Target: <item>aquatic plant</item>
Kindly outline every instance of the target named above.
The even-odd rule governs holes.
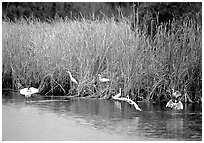
[[[12,88],[17,89],[17,81],[25,87],[31,82],[31,86],[38,88],[44,76],[50,75],[49,85],[53,90],[57,88],[60,92],[55,94],[86,96],[91,95],[98,97],[111,97],[111,94],[116,94],[119,88],[123,89],[123,95],[130,95],[130,99],[137,100],[160,101],[165,100],[170,97],[168,91],[174,86],[176,90],[180,90],[182,94],[186,91],[190,99],[194,101],[201,101],[202,89],[201,73],[202,69],[201,26],[187,18],[179,24],[175,21],[171,23],[171,29],[166,30],[165,24],[158,26],[154,38],[147,35],[145,31],[136,27],[135,31],[131,31],[130,24],[127,19],[121,17],[117,22],[112,18],[105,18],[102,20],[95,19],[91,20],[84,19],[78,20],[60,19],[51,21],[48,23],[37,20],[21,20],[15,23],[6,21],[2,21],[2,80],[3,88]],[[73,78],[77,80],[78,84],[73,86],[69,85],[69,78],[67,73],[68,69],[72,74]],[[98,81],[98,74],[111,79],[108,84],[103,84]]]

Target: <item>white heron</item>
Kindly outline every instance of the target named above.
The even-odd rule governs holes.
[[[72,77],[72,75],[70,71],[69,71],[67,71],[69,74],[71,81],[77,84],[79,83]]]
[[[98,74],[99,80],[101,82],[109,82],[110,80],[111,79],[103,78],[102,79],[101,74]]]
[[[24,95],[27,100],[30,96],[31,98],[31,95],[39,92],[39,89],[33,87],[30,87],[26,88],[20,89],[20,94]]]
[[[181,93],[178,91],[174,91],[174,87],[172,90],[173,90],[172,96],[172,100],[171,98],[166,105],[166,107],[174,108],[175,109],[182,110],[183,109],[183,105],[181,101],[180,102]]]
[[[119,90],[119,93],[114,96],[113,95],[113,99],[116,99],[121,97],[121,87]]]
[[[125,101],[131,105],[133,105],[134,106],[136,110],[142,111],[139,107],[134,101],[129,98],[129,94],[127,97],[128,98],[121,97],[121,93],[122,95],[121,91],[122,92],[120,87],[119,92],[119,93],[112,97],[113,99],[121,101]]]

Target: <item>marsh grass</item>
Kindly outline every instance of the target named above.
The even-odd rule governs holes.
[[[130,94],[131,98],[137,100],[145,99],[149,101],[161,101],[169,97],[168,91],[173,87],[183,93],[186,90],[191,100],[195,101],[200,100],[202,92],[201,83],[202,60],[201,35],[201,27],[192,21],[187,19],[180,24],[172,23],[172,28],[167,30],[164,25],[159,26],[153,39],[149,37],[144,30],[137,28],[134,32],[130,30],[130,25],[127,20],[121,19],[117,22],[113,19],[93,20],[88,20],[84,19],[78,20],[58,20],[48,23],[44,23],[37,20],[28,21],[22,20],[16,23],[2,21],[2,59],[3,65],[2,67],[3,87],[6,88],[6,78],[9,72],[13,79],[14,89],[17,81],[26,87],[30,82],[33,86],[38,87],[43,77],[48,74],[55,75],[58,83],[62,89],[71,88],[65,83],[68,79],[64,77],[63,71],[69,70],[75,79],[79,82],[78,86],[72,86],[77,90],[76,94],[79,96],[85,96],[89,94],[93,94],[95,89],[94,85],[96,81],[98,72],[104,77],[110,78],[111,82],[107,85],[100,86],[99,94],[103,95],[116,93],[121,86],[125,95]]]

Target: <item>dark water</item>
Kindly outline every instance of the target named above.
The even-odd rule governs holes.
[[[2,139],[6,141],[15,140],[58,140],[87,140],[131,140],[174,140],[195,140],[202,141],[202,118],[201,105],[192,104],[184,105],[185,109],[181,111],[170,110],[165,108],[165,104],[138,103],[139,107],[144,111],[136,111],[135,108],[124,102],[118,102],[111,100],[87,99],[74,99],[58,101],[34,100],[26,103],[24,98],[17,96],[8,97],[3,96],[2,103]]]

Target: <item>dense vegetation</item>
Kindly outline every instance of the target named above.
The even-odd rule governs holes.
[[[91,20],[85,18],[72,20],[59,18],[54,20],[50,20],[49,23],[34,19],[21,20],[13,22],[9,20],[4,20],[2,24],[2,60],[3,64],[2,68],[3,88],[12,88],[17,89],[17,84],[19,83],[27,87],[29,83],[38,88],[43,78],[49,75],[51,78],[49,86],[60,94],[67,95],[87,96],[91,95],[96,97],[107,98],[118,92],[119,88],[123,88],[123,95],[130,95],[130,98],[136,100],[161,101],[168,99],[172,88],[181,91],[182,94],[187,93],[189,97],[187,101],[201,101],[202,91],[202,35],[201,24],[189,17],[187,17],[181,21],[173,20],[169,25],[162,23],[156,26],[153,38],[148,35],[148,29],[135,27],[134,32],[131,29],[131,22],[122,16],[116,22],[114,17],[100,20],[92,18]],[[110,83],[104,84],[97,82],[97,76],[100,73],[104,77],[111,79]],[[67,78],[67,70],[71,71],[72,75],[79,82],[78,86],[69,82],[69,78]]]
[[[174,19],[179,20],[177,19],[182,19],[187,16],[195,19],[199,16],[201,21],[202,13],[202,2],[134,2],[136,3],[130,2],[101,2],[89,3],[57,2],[2,2],[2,14],[3,18],[8,18],[13,21],[17,20],[21,18],[37,18],[41,20],[53,19],[57,16],[63,18],[68,17],[69,19],[82,18],[82,13],[87,19],[93,12],[95,16],[100,17],[105,15],[109,17],[114,15],[115,17],[119,17],[120,15],[118,11],[122,12],[124,16],[129,16],[133,13],[138,13],[140,23],[146,24],[151,22],[151,20],[155,20],[160,23],[163,22],[167,22]],[[95,5],[94,8],[89,7],[92,5]],[[200,20],[196,22],[201,22]]]

